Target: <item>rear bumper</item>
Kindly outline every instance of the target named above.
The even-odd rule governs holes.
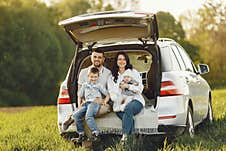
[[[159,114],[158,117],[159,117],[158,120],[159,125],[174,125],[178,126],[182,125],[186,125],[187,111],[187,104],[186,97],[182,95],[178,96],[174,96],[164,97],[160,97],[158,101],[158,106],[157,110]]]

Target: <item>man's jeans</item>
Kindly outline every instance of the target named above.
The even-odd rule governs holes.
[[[94,119],[99,109],[100,105],[94,102],[85,102],[85,103],[77,112],[73,113],[73,115],[72,116],[76,123],[78,133],[80,134],[84,134],[85,133],[84,130],[85,132],[83,125],[82,120],[85,114],[85,120],[88,126],[92,133],[96,133],[98,132],[97,127],[95,121],[95,119]]]
[[[137,100],[132,100],[131,102],[126,105],[124,112],[120,112],[122,111],[116,113],[118,117],[122,120],[122,133],[125,134],[131,134],[134,130],[134,121],[133,116],[139,113],[143,108],[143,107],[142,103]]]

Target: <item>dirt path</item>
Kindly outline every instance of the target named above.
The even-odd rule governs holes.
[[[27,106],[25,107],[0,107],[0,112],[2,112],[13,113],[26,111],[31,109],[35,107],[33,106]]]

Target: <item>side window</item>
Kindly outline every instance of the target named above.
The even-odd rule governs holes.
[[[177,70],[176,71],[180,70],[180,66],[177,59],[176,58],[175,54],[173,52],[170,48],[170,47],[165,46],[167,47],[163,47],[161,48],[162,66],[162,71],[173,71]]]
[[[185,71],[186,69],[185,62],[183,61],[178,49],[177,48],[175,45],[171,45],[172,50],[176,57],[177,61],[178,61],[181,68],[181,70]]]
[[[194,72],[194,68],[193,68],[191,59],[190,58],[183,48],[181,46],[177,46],[178,49],[180,54],[181,54],[182,57],[185,63],[186,69],[188,71]]]
[[[163,47],[159,48],[161,49],[161,67],[163,72],[171,71],[172,69],[172,64],[171,60],[169,56],[170,56],[170,52],[169,47]]]
[[[170,49],[170,54],[171,58],[170,56],[172,63],[172,70],[176,71],[181,70],[181,67],[180,67],[178,59],[176,57],[174,52]]]

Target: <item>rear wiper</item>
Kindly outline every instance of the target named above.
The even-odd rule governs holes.
[[[93,42],[92,44],[87,46],[89,50],[92,50],[93,46],[98,42]]]
[[[147,40],[143,40],[142,38],[138,38],[138,40],[142,42],[144,47],[147,45]]]

